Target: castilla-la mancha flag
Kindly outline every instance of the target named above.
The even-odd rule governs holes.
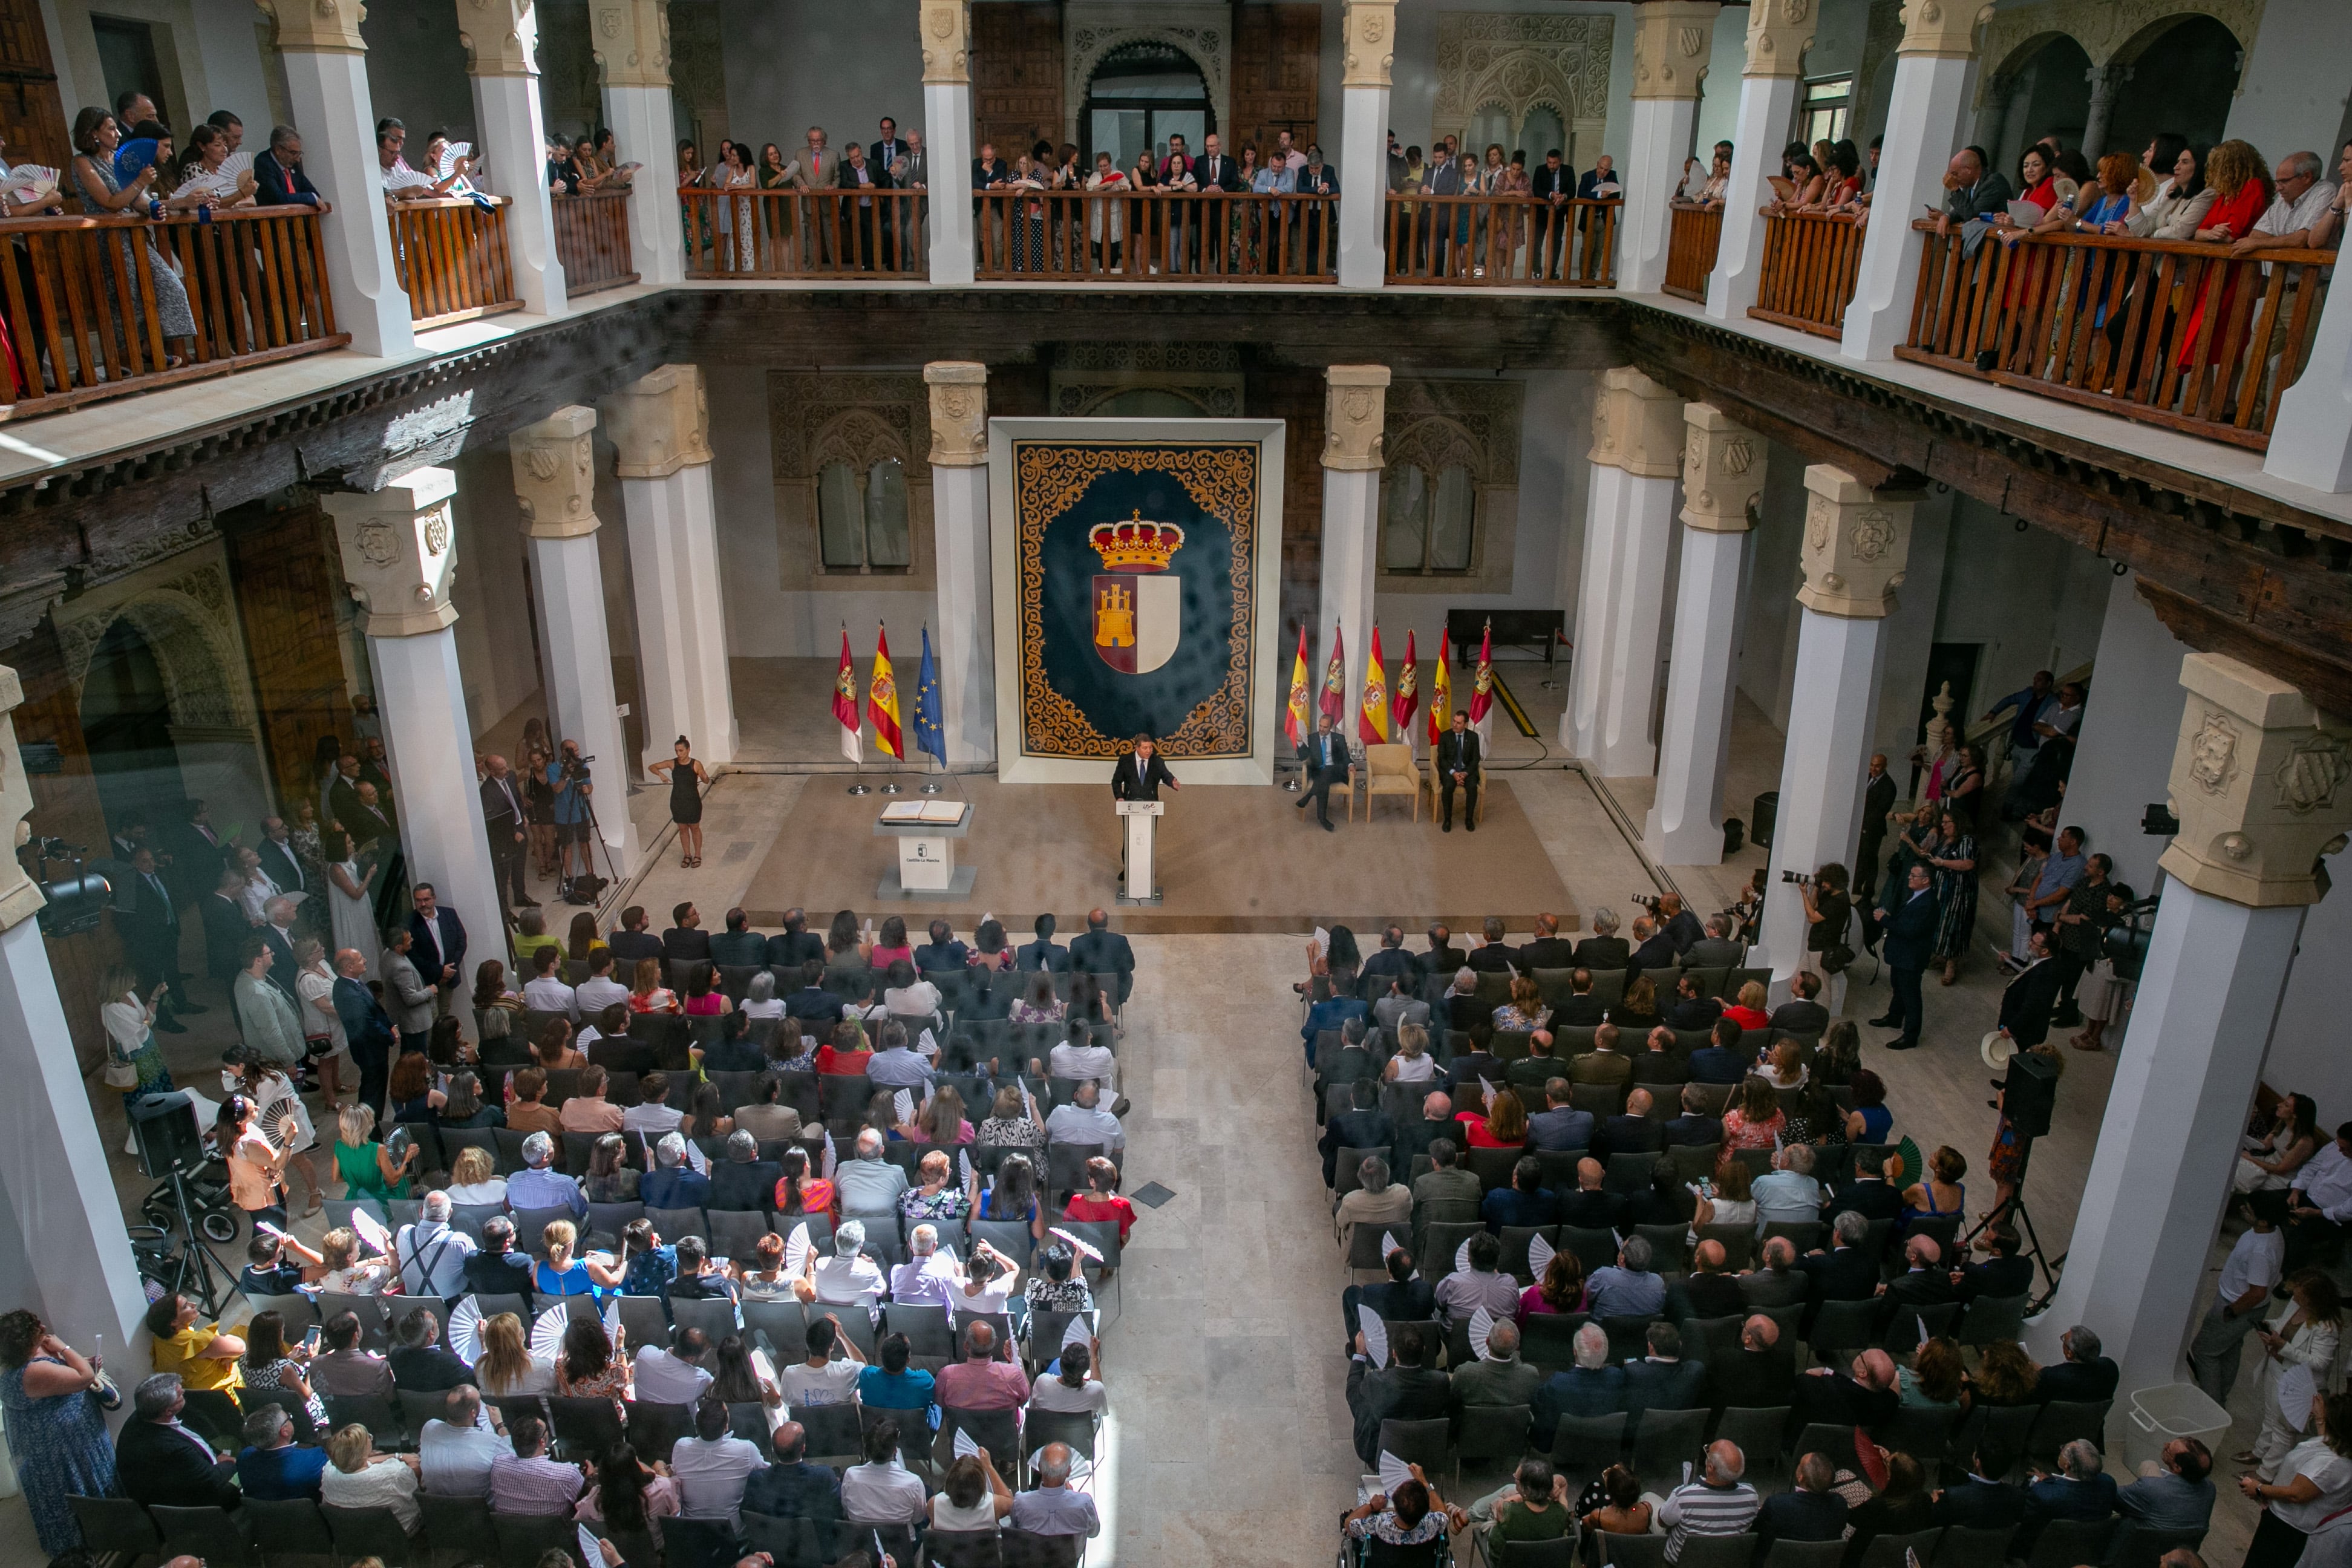
[[[1379,628],[1376,624],[1372,631],[1363,693],[1359,714],[1359,737],[1367,744],[1386,742],[1389,731],[1389,700]]]
[[[1493,676],[1491,661],[1491,622],[1486,627],[1474,679],[1474,686],[1468,708],[1469,727],[1480,735],[1482,756],[1490,754],[1493,699]]]
[[[845,626],[832,705],[833,713],[841,727],[841,747],[845,759],[862,766],[861,722],[856,695],[856,686],[849,638]]]
[[[878,748],[893,759],[903,760],[903,744],[894,673],[887,644],[887,629],[877,628],[877,644],[868,684],[867,713],[876,730]]]
[[[1307,735],[1313,731],[1313,720],[1308,684],[1307,644],[1306,629],[1302,624],[1286,708],[1285,732],[1294,748],[1304,744]]]
[[[1345,667],[1341,627],[1335,623],[1333,644],[1326,669],[1319,702],[1319,713],[1332,720],[1336,725],[1345,710]]]
[[[1413,739],[1412,723],[1419,703],[1417,658],[1414,634],[1409,629],[1407,652],[1395,681],[1392,700],[1393,732],[1400,742],[1411,748]]]

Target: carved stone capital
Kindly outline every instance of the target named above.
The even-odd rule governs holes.
[[[476,77],[524,77],[540,75],[536,59],[537,23],[533,0],[457,0],[460,41],[466,51],[469,74]]]
[[[546,419],[516,431],[509,437],[516,493],[526,534],[530,538],[556,539],[592,535],[600,524],[593,507],[594,483],[593,434],[598,419],[593,408],[574,405],[561,408]]]
[[[43,908],[46,900],[27,873],[13,850],[27,841],[28,832],[25,819],[35,804],[14,729],[13,712],[25,700],[20,680],[15,669],[0,666],[0,824],[10,851],[0,862],[0,930],[11,929]]]
[[[604,87],[666,88],[671,85],[669,32],[667,0],[590,0],[592,49]]]
[[[399,476],[373,493],[330,493],[322,500],[335,522],[343,572],[352,595],[368,612],[363,631],[372,638],[420,636],[446,629],[457,618],[449,596],[457,556],[450,502],[457,487],[454,474],[447,468],[426,466]]]
[[[2315,903],[2328,889],[2321,858],[2340,850],[2352,826],[2352,725],[2317,710],[2298,689],[2221,653],[2193,653],[2183,658],[2181,683],[2188,692],[2168,783],[2169,804],[2181,826],[2158,861],[2164,871],[2201,893],[2257,908]]]
[[[928,84],[968,85],[971,79],[968,57],[970,25],[969,0],[922,0],[919,23],[924,82]]]
[[[1685,505],[1680,516],[1686,527],[1704,531],[1743,532],[1750,529],[1749,508],[1761,490],[1766,472],[1767,441],[1760,436],[1729,419],[1711,405],[1693,403],[1685,405],[1685,440],[1683,477]]]
[[[983,467],[988,463],[989,445],[985,364],[980,362],[930,362],[924,366],[924,378],[929,389],[931,443],[929,462],[935,467]]]
[[[686,363],[665,365],[608,397],[602,407],[605,426],[617,450],[616,473],[623,478],[660,478],[712,459],[708,438],[708,400],[700,366]]]
[[[1819,0],[1754,0],[1749,8],[1744,76],[1796,78],[1801,75],[1803,56],[1813,41]]]
[[[1595,443],[1588,457],[1592,463],[1619,468],[1637,477],[1674,478],[1682,471],[1685,440],[1682,401],[1678,395],[1630,365],[1604,372],[1603,389],[1597,399],[1593,421]]]
[[[1327,369],[1326,442],[1320,459],[1326,469],[1350,471],[1378,471],[1385,466],[1384,432],[1386,395],[1392,379],[1391,367],[1380,364],[1333,365]]]
[[[1713,29],[1721,6],[1718,0],[1650,0],[1634,9],[1634,72],[1631,96],[1635,99],[1697,100],[1711,52]]]
[[[1975,53],[1978,29],[1992,16],[1995,8],[1990,0],[1906,0],[1904,8],[1904,35],[1896,51],[1900,55],[1967,58]]]
[[[366,54],[367,50],[360,28],[367,11],[360,0],[257,0],[260,9],[272,19],[274,42],[281,52]]]
[[[1395,47],[1397,0],[1345,0],[1343,21],[1343,87],[1390,88]]]
[[[1842,469],[1828,465],[1808,466],[1803,478],[1809,496],[1801,558],[1804,579],[1797,596],[1801,604],[1821,614],[1849,618],[1881,618],[1895,607],[1895,590],[1905,578],[1916,494],[1872,491]]]

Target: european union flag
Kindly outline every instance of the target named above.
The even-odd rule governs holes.
[[[944,770],[946,764],[943,729],[937,671],[926,626],[922,632],[922,645],[913,721],[915,744],[918,750],[934,756]]]

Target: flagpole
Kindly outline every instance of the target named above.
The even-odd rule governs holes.
[[[845,793],[852,796],[863,796],[871,793],[870,787],[864,784],[862,777],[862,763],[863,747],[861,735],[855,749],[853,783]],[[844,659],[848,660],[846,619],[842,624],[844,641]],[[856,702],[854,686],[850,697],[854,707]],[[862,731],[863,721],[862,709],[859,713],[859,726]],[[854,665],[851,669],[852,679],[854,684]]]

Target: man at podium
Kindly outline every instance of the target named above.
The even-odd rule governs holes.
[[[1171,790],[1181,789],[1163,760],[1157,754],[1155,742],[1147,734],[1139,734],[1134,738],[1132,753],[1116,763],[1113,784],[1115,800],[1158,801],[1160,785],[1164,784]]]

